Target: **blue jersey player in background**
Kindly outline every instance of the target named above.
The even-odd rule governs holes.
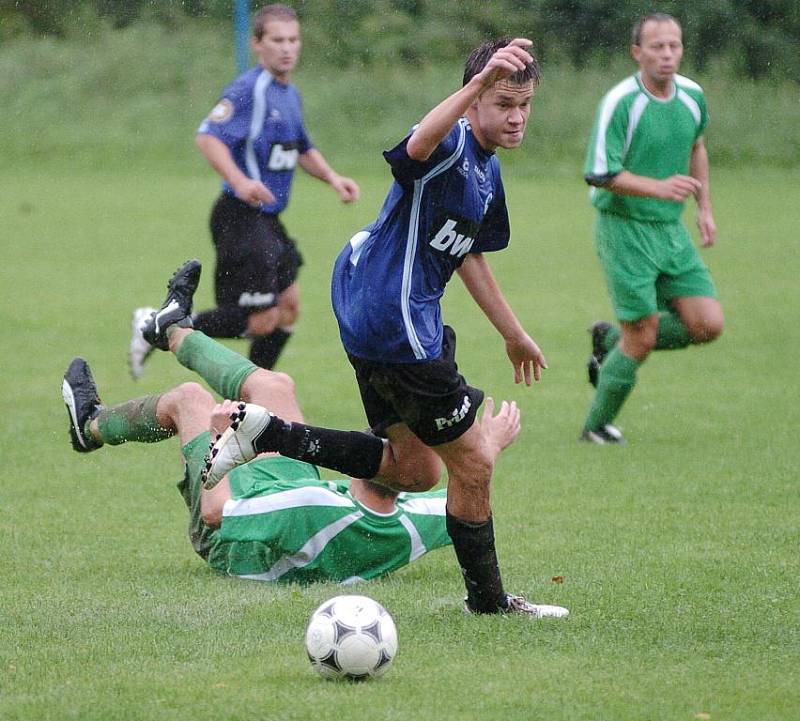
[[[453,273],[458,274],[472,297],[503,338],[516,382],[538,380],[546,359],[512,311],[493,276],[484,254],[505,249],[510,239],[509,219],[496,149],[521,145],[540,73],[528,40],[506,38],[482,44],[467,60],[462,88],[433,108],[404,140],[384,154],[395,178],[378,219],[352,238],[336,260],[331,294],[343,344],[354,367],[367,417],[374,432],[387,436],[390,460],[381,466],[377,480],[397,489],[428,489],[440,479],[443,463],[448,473],[447,526],[467,588],[466,609],[476,613],[517,612],[533,616],[566,615],[566,608],[535,605],[505,592],[496,555],[489,489],[493,465],[488,454],[485,433],[475,414],[484,396],[459,374],[455,360],[455,332],[442,321],[440,300]]]
[[[300,54],[300,29],[295,11],[284,5],[267,5],[254,15],[251,44],[260,62],[229,84],[197,132],[197,146],[222,179],[222,193],[213,208],[210,223],[217,259],[215,278],[216,308],[194,315],[194,327],[213,337],[251,337],[250,360],[263,368],[273,368],[299,314],[299,295],[296,277],[302,260],[293,240],[287,234],[278,216],[288,205],[295,166],[328,183],[346,204],[359,198],[359,187],[352,179],[336,174],[310,140],[304,124],[300,93],[289,81]],[[131,374],[137,379],[152,347],[143,340],[140,329],[154,309],[144,307],[134,312],[130,358]]]

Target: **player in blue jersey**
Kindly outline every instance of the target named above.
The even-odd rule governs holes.
[[[197,132],[197,146],[222,179],[222,192],[213,209],[209,223],[217,255],[215,282],[216,308],[196,314],[195,327],[214,337],[251,337],[250,359],[261,367],[272,368],[289,337],[299,312],[300,299],[296,277],[302,260],[293,240],[287,234],[278,215],[287,207],[295,166],[329,184],[346,204],[358,200],[360,187],[351,179],[336,174],[310,140],[304,124],[300,93],[289,81],[300,54],[300,29],[295,11],[284,5],[267,5],[254,16],[252,46],[260,62],[224,88],[220,99]],[[140,329],[152,309],[135,310],[130,351],[130,369],[135,379],[141,375],[142,365],[152,348],[142,340]]]
[[[455,332],[443,323],[439,301],[453,273],[457,273],[476,302],[504,339],[516,382],[538,380],[547,362],[537,345],[525,331],[499,289],[484,254],[506,248],[511,235],[496,148],[517,148],[522,142],[539,76],[538,64],[529,50],[532,43],[525,39],[501,39],[483,44],[467,59],[462,88],[433,108],[396,147],[383,154],[395,178],[378,219],[351,239],[336,261],[331,294],[343,344],[354,367],[369,425],[389,438],[394,464],[382,467],[378,480],[400,489],[427,488],[438,480],[444,463],[448,476],[447,526],[466,585],[468,610],[479,613],[526,611],[527,603],[504,592],[496,554],[489,490],[493,464],[487,454],[484,429],[475,417],[484,393],[466,383],[455,365]]]

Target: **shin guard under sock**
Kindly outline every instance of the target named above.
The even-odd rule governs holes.
[[[240,397],[241,387],[247,377],[257,370],[257,366],[247,359],[201,332],[196,330],[184,338],[175,355],[181,365],[196,372],[210,385],[212,389],[225,399],[238,400]]]
[[[466,586],[468,608],[476,613],[497,613],[504,605],[506,596],[503,587],[496,554],[492,519],[476,524],[463,521],[453,516],[447,510],[446,515],[446,527],[454,548]]]
[[[149,395],[104,409],[97,415],[97,424],[99,433],[104,443],[111,445],[118,445],[128,441],[149,443],[161,441],[175,434],[175,430],[163,428],[157,420],[156,411],[157,404],[161,395]]]

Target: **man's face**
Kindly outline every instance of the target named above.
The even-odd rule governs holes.
[[[269,20],[264,27],[264,32],[260,40],[252,38],[252,47],[258,56],[260,64],[275,77],[279,79],[286,79],[298,62],[301,47],[299,23],[297,21]]]
[[[512,83],[502,79],[483,92],[473,105],[470,120],[475,134],[484,149],[493,150],[498,147],[509,149],[518,147],[522,141],[530,113],[534,87],[533,80],[523,84]]]
[[[650,80],[653,84],[662,86],[670,82],[679,68],[683,53],[682,34],[680,27],[673,21],[651,21],[645,23],[641,31],[640,44],[632,46],[631,52],[634,59],[639,65],[642,74],[645,80]]]

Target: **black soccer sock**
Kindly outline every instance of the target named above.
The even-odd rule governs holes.
[[[253,337],[251,344],[249,355],[249,359],[254,363],[259,366],[266,369],[272,369],[275,365],[279,356],[292,334],[289,330],[279,328],[268,335]]]
[[[496,553],[492,518],[482,523],[474,524],[456,518],[446,510],[446,527],[454,548],[464,580],[467,592],[467,602],[469,609],[476,613],[496,613],[503,608],[506,595],[504,591]]]
[[[193,314],[192,319],[194,328],[201,331],[210,337],[219,338],[237,338],[242,336],[246,333],[248,315],[244,310],[234,306],[223,306]]]
[[[254,442],[255,449],[260,452],[276,451],[287,457],[325,467],[355,478],[372,479],[377,475],[383,456],[384,440],[368,432],[344,431],[315,427],[300,423],[291,423],[274,416],[267,429]]]

